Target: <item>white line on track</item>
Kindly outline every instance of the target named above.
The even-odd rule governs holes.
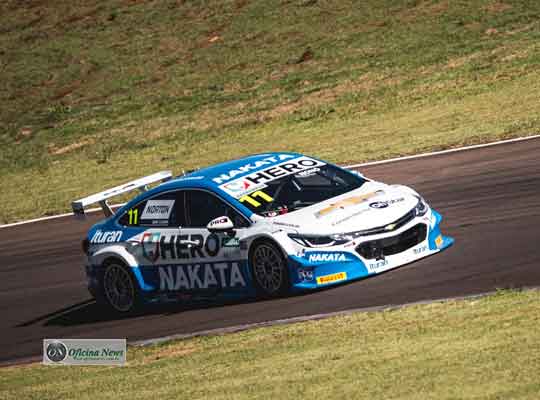
[[[33,223],[43,221],[61,218],[75,215],[72,213],[64,213],[66,214],[61,214],[50,216],[42,217],[34,219],[17,222],[3,225],[0,225],[0,229],[18,226],[21,225]],[[91,213],[103,210],[99,206],[98,208],[94,208],[86,210],[85,209],[85,213]],[[110,205],[111,208],[117,208],[122,206],[127,203],[116,204]]]
[[[439,151],[419,154],[417,155],[406,156],[383,160],[356,164],[346,165],[343,168],[355,168],[390,163],[409,160],[452,153],[488,147],[505,144],[530,140],[540,138],[540,135],[534,135],[532,136],[522,137],[483,144],[474,145],[463,147]],[[0,229],[49,220],[71,216],[73,216],[73,213],[66,213],[57,215],[44,217],[28,220],[2,225],[0,225]],[[93,208],[85,211],[86,213],[90,213],[100,211],[102,208]],[[112,208],[122,207],[125,203],[111,205]]]
[[[389,163],[409,160],[452,153],[471,150],[488,147],[499,145],[536,139],[540,138],[540,135],[534,135],[532,136],[522,137],[483,144],[474,145],[463,147],[439,151],[419,154],[417,155],[406,156],[383,160],[349,165],[345,165],[344,168],[353,168],[369,166]]]

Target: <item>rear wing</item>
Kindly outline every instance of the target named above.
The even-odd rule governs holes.
[[[99,203],[106,217],[108,217],[114,214],[111,208],[107,202],[107,199],[137,189],[144,191],[148,190],[148,185],[155,182],[171,180],[172,175],[172,171],[163,171],[141,178],[140,178],[127,183],[78,200],[72,202],[72,207],[75,218],[85,219],[85,207],[91,204]]]

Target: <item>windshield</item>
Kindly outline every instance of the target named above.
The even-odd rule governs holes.
[[[272,217],[306,207],[351,191],[360,187],[366,181],[361,177],[333,166],[327,164],[302,171],[293,175],[288,175],[265,183],[265,187],[239,199],[239,201],[253,212],[266,217]]]

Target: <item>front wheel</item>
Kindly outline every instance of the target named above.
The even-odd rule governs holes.
[[[265,297],[276,297],[285,293],[289,287],[289,280],[287,264],[282,252],[274,243],[264,240],[255,243],[250,251],[249,261],[255,286],[259,294]]]
[[[124,314],[134,311],[138,303],[138,292],[136,284],[131,273],[123,264],[114,261],[107,264],[103,276],[102,287],[103,297],[107,304],[116,312]]]

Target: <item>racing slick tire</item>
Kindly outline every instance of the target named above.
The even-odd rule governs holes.
[[[262,239],[257,241],[251,246],[249,254],[249,262],[254,285],[260,297],[271,298],[282,296],[289,290],[289,276],[287,263],[283,253],[277,245],[271,241]]]
[[[113,260],[105,263],[101,284],[99,297],[96,297],[97,302],[106,306],[117,314],[128,314],[133,312],[140,307],[140,300],[138,287],[133,275],[123,263],[117,260]]]

